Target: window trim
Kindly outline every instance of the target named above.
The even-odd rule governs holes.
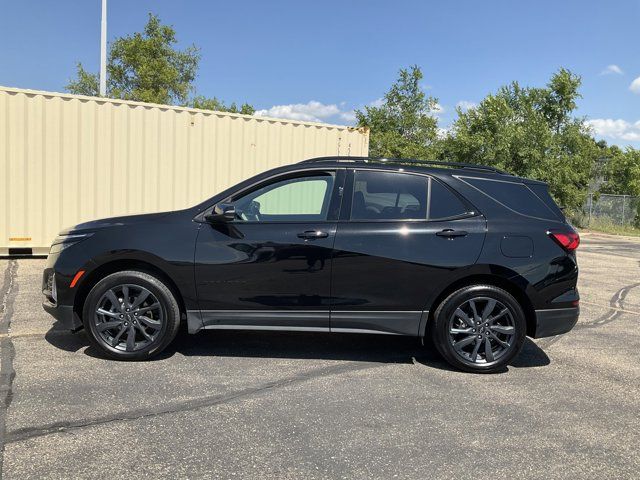
[[[343,203],[338,222],[358,223],[418,223],[422,222],[434,223],[458,220],[474,217],[482,214],[468,201],[453,189],[432,175],[424,173],[408,171],[400,171],[371,168],[348,168],[343,198]],[[404,175],[412,175],[426,178],[428,187],[427,196],[427,218],[423,219],[351,219],[352,203],[355,185],[355,171],[365,171],[386,173]],[[465,213],[453,216],[433,219],[429,218],[431,203],[431,182],[437,182],[457,197],[464,206],[469,210]]]

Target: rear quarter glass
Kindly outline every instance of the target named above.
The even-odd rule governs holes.
[[[558,215],[559,210],[556,205],[553,209],[542,199],[524,183],[508,181],[468,177],[460,177],[460,179],[509,209],[523,215],[537,218],[553,220],[564,220],[564,217]],[[554,202],[549,196],[548,201]],[[547,186],[540,185],[546,189]]]
[[[564,221],[565,219],[564,213],[562,211],[555,202],[549,193],[547,184],[527,184],[528,188],[532,191],[544,202],[546,206],[554,212],[558,218]]]

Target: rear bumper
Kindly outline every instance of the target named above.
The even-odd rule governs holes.
[[[579,316],[579,307],[574,307],[570,308],[552,309],[540,310],[536,310],[536,321],[535,332],[532,338],[539,338],[552,336],[562,334],[571,330],[577,323]]]
[[[73,310],[73,306],[59,305],[55,305],[45,299],[42,304],[45,311],[50,314],[66,329],[73,331],[80,329],[83,325],[81,320]]]

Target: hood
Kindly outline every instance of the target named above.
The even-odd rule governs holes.
[[[72,227],[66,228],[59,233],[59,235],[64,235],[72,233],[85,232],[98,230],[111,227],[124,226],[134,224],[142,224],[156,220],[171,214],[173,212],[160,212],[162,213],[157,213],[133,215],[114,217],[95,220],[78,224]]]

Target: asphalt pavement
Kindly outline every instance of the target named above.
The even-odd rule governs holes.
[[[367,478],[639,478],[640,464],[640,239],[583,233],[579,254],[582,315],[577,327],[567,335],[526,342],[524,351],[503,374],[477,375],[453,371],[436,354],[422,347],[415,339],[386,336],[247,332],[203,332],[193,336],[181,334],[173,346],[157,360],[133,363],[105,360],[89,346],[84,333],[72,334],[59,329],[41,307],[42,259],[0,260],[0,423],[0,440],[3,446],[2,473],[5,479],[54,478]]]

